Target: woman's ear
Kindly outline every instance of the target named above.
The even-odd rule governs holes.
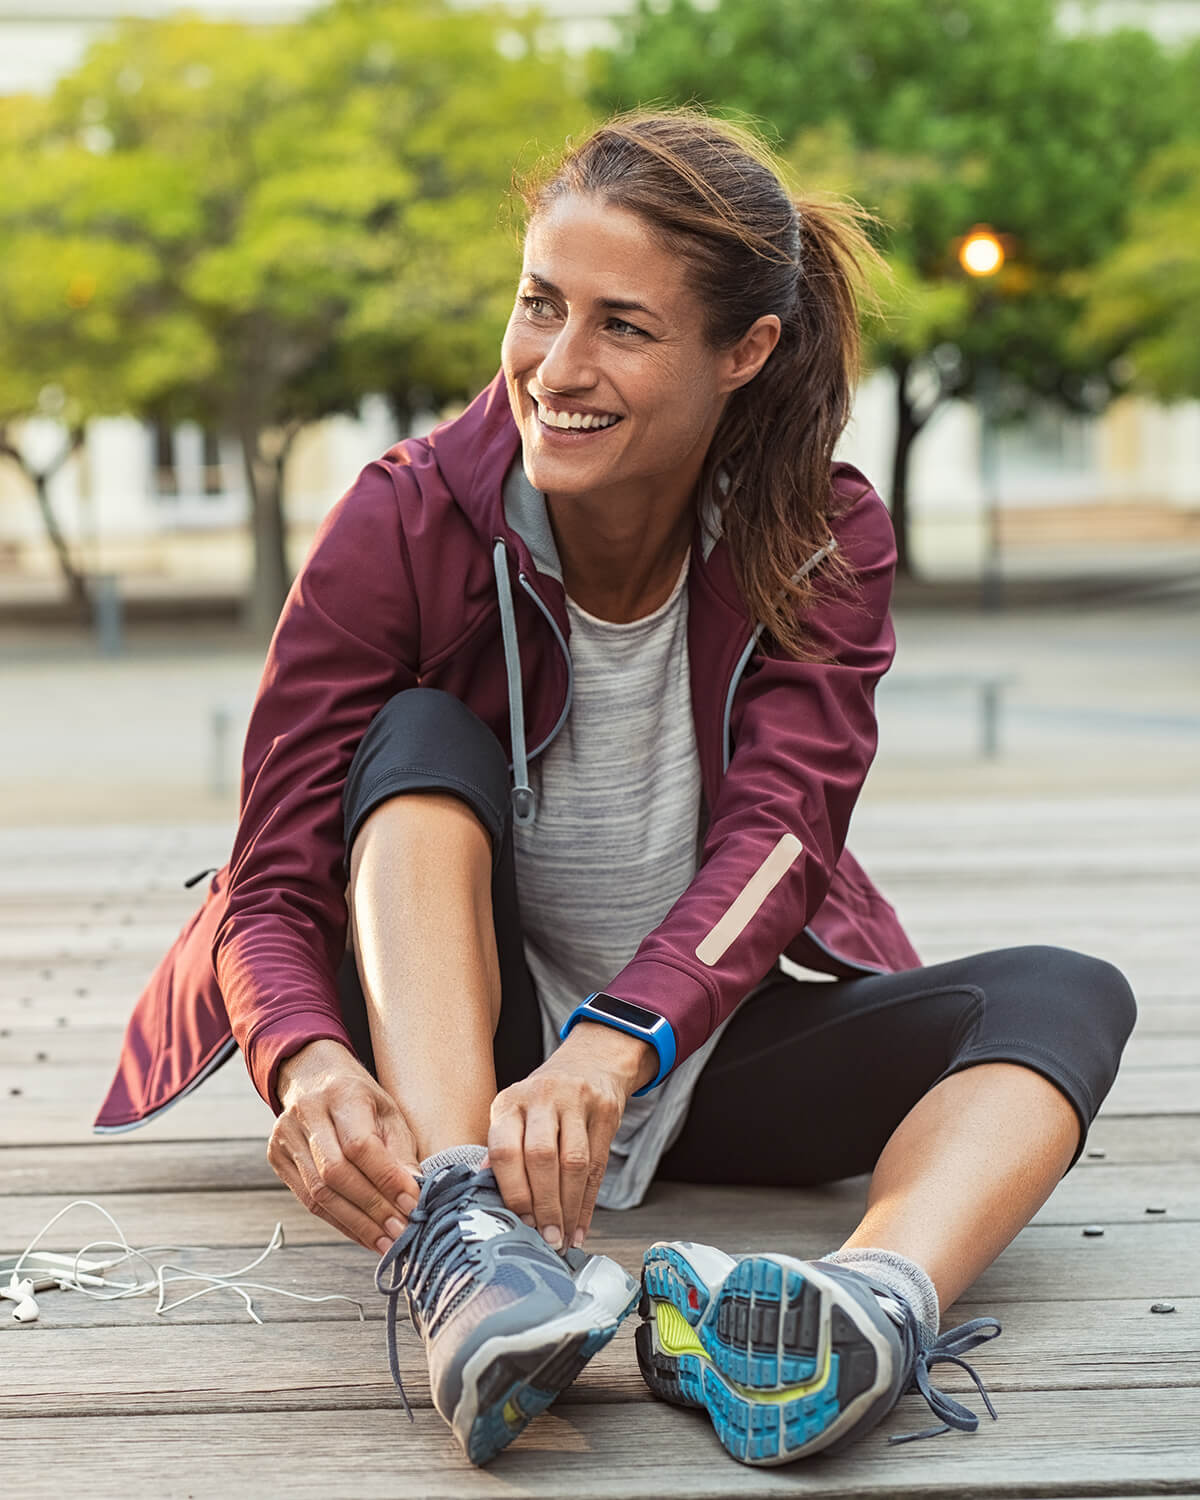
[[[778,316],[771,314],[758,318],[737,343],[726,352],[725,391],[731,392],[746,384],[758,374],[778,342],[781,331],[781,323]]]

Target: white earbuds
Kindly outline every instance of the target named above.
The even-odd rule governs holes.
[[[37,1321],[39,1314],[39,1308],[34,1296],[33,1282],[28,1278],[18,1281],[14,1272],[7,1287],[0,1284],[0,1300],[10,1300],[16,1303],[12,1316],[14,1320],[23,1323]]]

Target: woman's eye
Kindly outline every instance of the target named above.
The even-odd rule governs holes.
[[[646,331],[624,320],[615,318],[610,320],[609,327],[622,336],[647,336]]]

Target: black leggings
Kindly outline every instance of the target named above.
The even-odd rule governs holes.
[[[1033,1069],[1056,1085],[1074,1107],[1081,1126],[1079,1148],[1111,1084],[1135,1017],[1135,1001],[1123,974],[1102,960],[1054,947],[1027,946],[994,951],[900,973],[831,981],[800,981],[778,973],[740,1005],[699,1077],[681,1134],[660,1162],[659,1177],[683,1181],[784,1186],[811,1185],[869,1171],[900,1120],[939,1080],[980,1062],[1010,1062]],[[542,1060],[542,1033],[536,995],[524,959],[513,856],[507,760],[495,736],[459,699],[419,687],[395,696],[371,723],[352,761],[344,796],[346,854],[369,812],[392,795],[426,789],[452,793],[470,805],[489,833],[493,850],[493,904],[502,983],[501,1016],[493,1047],[500,1088],[527,1076]],[[374,1068],[364,1003],[353,958],[348,954],[338,978],[345,1019],[360,1057]]]

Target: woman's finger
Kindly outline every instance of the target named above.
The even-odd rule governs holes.
[[[306,1147],[294,1151],[293,1155],[310,1210],[334,1225],[347,1237],[382,1254],[403,1231],[407,1219],[382,1199],[372,1185],[343,1153],[333,1131],[314,1132]],[[367,1201],[382,1204],[380,1218],[366,1211],[362,1205]]]
[[[607,1145],[602,1155],[595,1158],[590,1162],[576,1227],[572,1241],[577,1248],[582,1245],[590,1229],[600,1187],[604,1177],[607,1165]]]
[[[587,1126],[581,1115],[574,1112],[561,1117],[559,1121],[558,1154],[563,1244],[570,1245],[578,1225],[591,1163],[591,1151]]]
[[[525,1170],[529,1180],[532,1196],[532,1213],[535,1227],[552,1248],[561,1249],[563,1245],[563,1214],[560,1196],[559,1130],[560,1118],[557,1110],[548,1104],[536,1104],[527,1109],[524,1136]]]
[[[525,1116],[523,1111],[506,1100],[502,1092],[493,1103],[487,1145],[487,1161],[496,1178],[498,1188],[506,1207],[529,1225],[533,1225],[533,1197],[526,1170],[524,1151]]]
[[[337,1137],[337,1146],[344,1163],[340,1181],[336,1184],[341,1192],[370,1218],[382,1226],[399,1211],[406,1218],[415,1206],[419,1188],[412,1171],[396,1154],[380,1133],[380,1122],[370,1101],[355,1100],[333,1109],[331,1117]]]

